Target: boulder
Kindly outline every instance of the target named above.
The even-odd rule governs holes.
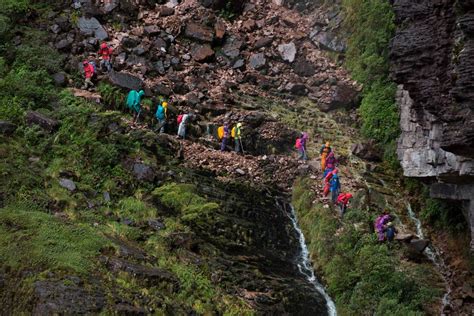
[[[106,300],[103,294],[96,290],[92,289],[85,289],[82,285],[81,281],[74,277],[69,277],[65,280],[55,281],[36,281],[33,286],[33,302],[32,315],[58,315],[62,314],[73,315],[85,315],[100,314],[105,306]]]
[[[301,96],[303,96],[307,94],[308,92],[307,88],[304,84],[298,83],[292,83],[290,82],[285,86],[285,90],[289,92],[294,95]]]
[[[415,239],[410,241],[409,246],[410,250],[415,252],[416,253],[421,254],[427,248],[430,243],[430,241],[425,239]]]
[[[185,32],[185,36],[191,39],[202,42],[207,43],[212,43],[214,39],[214,35],[213,30],[208,27],[195,23],[191,22],[186,25]]]
[[[342,38],[340,38],[331,31],[317,30],[312,33],[311,38],[316,45],[321,48],[331,51],[341,53],[345,52],[346,48],[346,45]]]
[[[64,87],[66,84],[66,76],[65,74],[60,72],[61,73],[57,73],[53,74],[53,80],[55,85],[59,87]]]
[[[351,150],[352,154],[356,156],[365,160],[378,162],[382,160],[382,153],[377,147],[374,141],[373,140],[369,140],[368,142],[353,144],[352,143]]]
[[[281,44],[278,46],[278,50],[282,59],[291,63],[295,60],[296,54],[296,47],[294,43],[292,41],[291,43],[285,44]]]
[[[71,48],[73,41],[74,40],[68,39],[63,39],[61,40],[55,44],[55,48],[59,50],[66,50]]]
[[[148,226],[153,229],[157,231],[161,230],[165,228],[165,224],[157,219],[149,219],[147,222]]]
[[[263,47],[269,46],[273,41],[273,37],[262,37],[257,40],[254,45],[254,49],[259,49]]]
[[[155,173],[152,167],[147,165],[143,163],[134,163],[132,167],[132,172],[135,178],[140,181],[144,181],[149,182],[153,181],[155,177]]]
[[[401,234],[397,234],[394,239],[398,241],[404,242],[408,242],[414,238],[415,236],[412,234],[403,234],[399,233]]]
[[[108,34],[104,28],[97,19],[93,17],[91,18],[84,17],[80,17],[77,24],[81,33],[87,36],[92,36],[96,38],[96,39],[100,41],[105,40],[108,38]]]
[[[59,126],[59,123],[55,120],[45,115],[35,111],[28,111],[26,117],[26,122],[31,125],[31,124],[38,125],[45,130],[52,132]]]
[[[312,63],[304,59],[305,60],[300,60],[296,61],[293,65],[293,68],[294,72],[300,76],[306,77],[310,77],[314,75],[316,72],[316,70]]]
[[[0,120],[0,134],[8,136],[13,134],[17,128],[17,125],[7,121]]]
[[[202,45],[199,45],[195,46],[191,53],[192,56],[195,61],[202,62],[211,61],[214,56],[214,52],[210,45],[206,44]]]
[[[214,27],[215,35],[215,39],[220,42],[221,41],[222,41],[225,35],[226,31],[226,27],[223,21],[219,20],[215,23]]]
[[[157,25],[146,25],[148,26],[144,26],[143,30],[145,35],[153,36],[158,34],[162,31],[161,30]]]
[[[76,184],[71,180],[66,178],[62,178],[60,179],[59,180],[59,185],[64,188],[72,192],[76,190]]]
[[[172,93],[172,90],[168,87],[162,84],[156,84],[156,85],[152,87],[153,92],[158,95],[169,97]]]
[[[320,111],[329,111],[334,110],[340,108],[349,108],[357,105],[359,98],[359,91],[354,87],[345,83],[337,83],[335,88],[332,94],[331,102],[324,104],[319,104]]]
[[[173,15],[175,13],[175,9],[171,7],[165,6],[161,6],[159,10],[159,16],[161,17],[165,17]]]
[[[251,68],[255,69],[259,69],[263,68],[266,64],[266,59],[264,54],[262,53],[258,53],[256,54],[252,54],[249,59],[249,63]]]
[[[244,43],[242,40],[234,36],[230,36],[225,39],[224,44],[222,48],[222,53],[228,57],[230,58],[234,58],[240,55],[240,51]]]
[[[109,74],[108,78],[112,84],[116,85],[122,88],[124,88],[130,90],[137,90],[142,88],[143,86],[143,81],[139,78],[133,75],[126,73],[121,72],[117,72],[112,70]]]

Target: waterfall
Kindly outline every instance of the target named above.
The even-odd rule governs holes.
[[[445,263],[440,254],[439,250],[431,244],[424,250],[424,253],[429,260],[437,267],[441,274],[446,284],[446,288],[447,290],[442,299],[442,308],[441,312],[442,314],[445,308],[451,305],[450,295],[452,291],[448,281],[448,277],[447,274],[448,270]],[[416,236],[421,239],[425,238],[423,231],[421,222],[416,216],[411,207],[410,203],[407,203],[406,205],[409,217],[414,223],[416,227]]]
[[[304,235],[299,227],[294,208],[291,205],[291,212],[289,215],[289,217],[297,234],[300,245],[300,252],[297,259],[297,263],[298,269],[314,287],[325,299],[328,313],[328,315],[332,316],[336,316],[337,314],[336,308],[334,302],[326,292],[324,288],[318,281],[314,273],[309,257],[309,252],[307,247],[305,241]]]

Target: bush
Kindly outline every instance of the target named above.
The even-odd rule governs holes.
[[[385,151],[388,152],[387,157],[393,157],[393,142],[399,134],[399,120],[398,109],[395,103],[396,85],[389,80],[389,44],[395,29],[393,10],[388,0],[343,0],[343,8],[345,12],[344,29],[349,34],[346,58],[346,66],[351,72],[353,78],[364,85],[362,105],[359,110],[363,122],[362,131],[366,137],[374,139],[385,147]],[[397,165],[392,158],[391,165]]]

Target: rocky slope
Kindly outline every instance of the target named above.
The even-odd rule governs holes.
[[[474,118],[473,83],[474,71],[473,64],[474,42],[473,29],[474,1],[412,1],[396,0],[393,4],[396,15],[397,31],[392,42],[391,55],[393,77],[400,87],[397,98],[401,113],[401,135],[398,146],[398,155],[406,176],[421,178],[432,184],[431,196],[439,198],[464,201],[464,212],[470,225],[472,235],[471,250],[474,250]]]

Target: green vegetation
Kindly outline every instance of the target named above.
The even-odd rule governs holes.
[[[394,142],[399,133],[399,120],[398,111],[395,101],[396,86],[389,78],[389,43],[395,30],[394,19],[394,14],[388,0],[343,0],[343,8],[345,12],[344,29],[349,35],[348,42],[348,48],[346,56],[346,65],[354,78],[364,86],[362,103],[359,110],[363,122],[362,129],[364,136],[374,139],[385,146],[386,156],[393,165],[397,164],[394,154]]]
[[[305,234],[316,270],[320,271],[324,277],[330,294],[334,298],[340,315],[424,315],[441,294],[443,290],[437,290],[436,279],[423,277],[427,275],[435,275],[431,265],[420,265],[415,268],[407,262],[400,261],[403,251],[398,244],[381,244],[377,242],[375,234],[371,233],[370,226],[376,214],[364,209],[351,210],[345,217],[343,222],[336,221],[332,208],[325,208],[320,204],[311,204],[315,198],[313,194],[305,189],[309,185],[307,180],[301,180],[296,184],[293,196],[293,202],[299,218],[299,222]]]
[[[52,215],[18,206],[16,207],[11,206],[0,210],[0,262],[18,271],[26,268],[42,270],[47,269],[57,272],[61,270],[67,272],[80,273],[84,274],[91,271],[94,266],[94,259],[107,244],[106,240],[90,227],[86,225],[76,225],[63,223]]]

